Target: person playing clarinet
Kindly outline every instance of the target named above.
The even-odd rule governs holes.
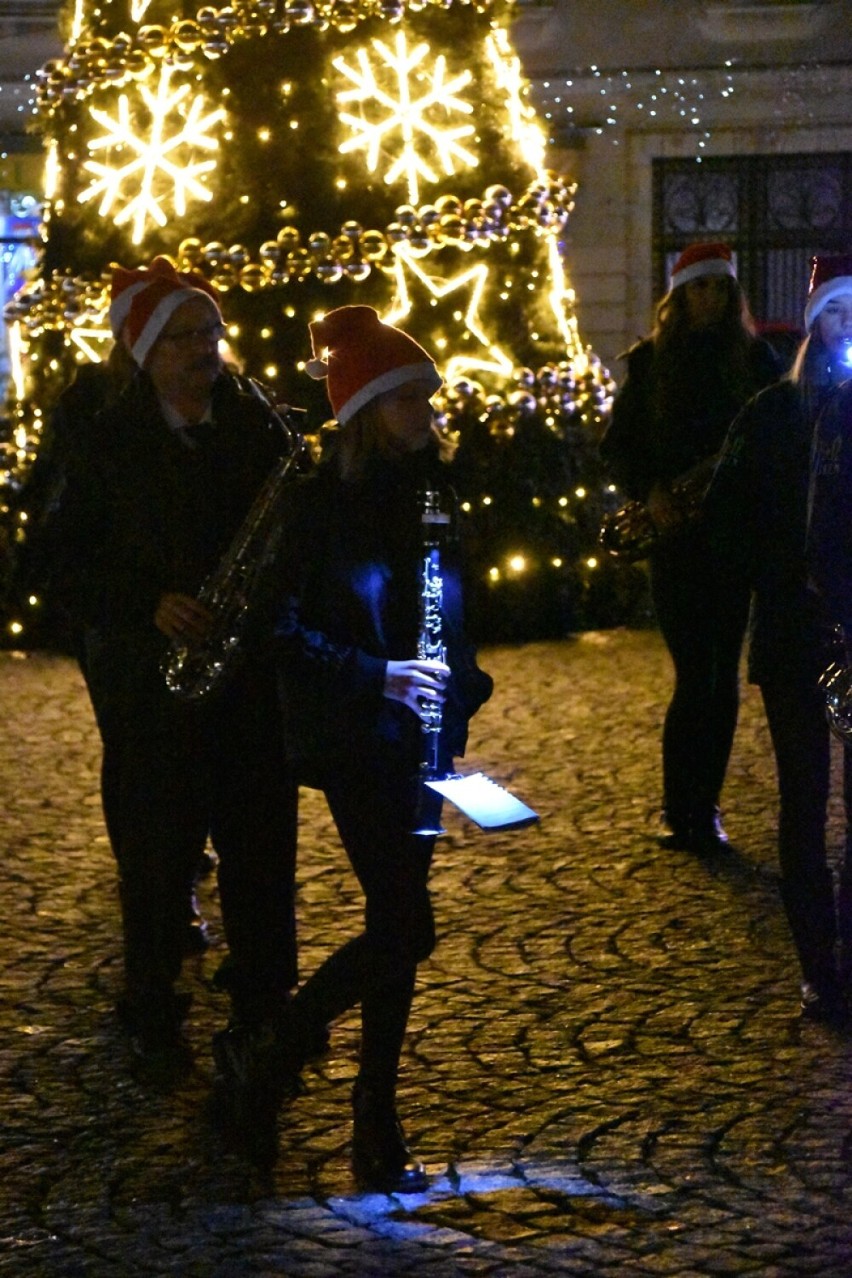
[[[364,929],[334,950],[295,995],[280,1043],[283,1080],[293,1085],[312,1035],[353,1006],[361,1006],[360,1064],[354,1088],[353,1168],[361,1187],[394,1192],[420,1191],[428,1185],[425,1170],[408,1148],[396,1111],[397,1074],[419,963],[430,955],[436,939],[428,881],[441,800],[421,783],[425,744],[440,706],[439,766],[448,770],[465,749],[468,720],[492,693],[492,679],[477,666],[473,647],[465,637],[453,498],[447,479],[446,449],[434,425],[431,399],[442,383],[434,361],[409,335],[383,323],[371,306],[341,306],[310,326],[314,355],[307,371],[325,382],[337,424],[331,447],[313,474],[295,484],[284,536],[275,640],[287,747],[301,782],[322,789],[365,899]],[[424,598],[423,549],[435,536],[435,500],[450,518],[441,545],[441,639],[445,660],[423,655]],[[424,823],[424,794],[434,809]],[[424,524],[424,493],[432,513]]]

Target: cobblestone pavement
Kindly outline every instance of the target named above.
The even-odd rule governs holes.
[[[658,634],[614,631],[482,653],[497,690],[474,724],[467,768],[485,770],[540,810],[538,827],[485,836],[452,809],[437,854],[433,884],[442,941],[422,972],[405,1060],[400,1100],[410,1138],[435,1178],[429,1194],[402,1198],[356,1194],[348,1167],[349,1099],[357,1046],[357,1020],[336,1026],[330,1053],[307,1073],[307,1092],[281,1115],[280,1161],[266,1180],[219,1142],[209,1118],[210,1036],[227,1012],[209,983],[223,944],[185,965],[196,1064],[187,1082],[169,1095],[149,1091],[134,1080],[111,1008],[120,969],[114,873],[98,807],[98,742],[79,674],[68,658],[0,653],[3,957],[0,966],[0,1274],[99,1278],[178,1274],[185,1278],[503,1275],[660,1276],[737,1275],[846,1277],[852,1273],[852,1041],[796,1019],[798,971],[776,893],[774,775],[758,696],[747,688],[725,800],[732,849],[710,861],[660,849],[652,837],[659,787],[659,732],[671,676]],[[300,919],[304,971],[313,970],[330,916],[343,937],[358,928],[359,900],[319,795],[306,792],[302,815]],[[204,887],[204,911],[219,930],[215,887]],[[831,838],[841,844],[840,812],[834,803]]]

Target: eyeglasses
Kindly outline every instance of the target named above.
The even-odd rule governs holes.
[[[178,345],[187,345],[197,339],[207,342],[214,341],[218,342],[225,336],[226,330],[225,325],[220,322],[191,329],[179,330],[175,332],[162,334],[159,340],[172,342]]]

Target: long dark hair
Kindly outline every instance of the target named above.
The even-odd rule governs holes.
[[[654,395],[656,410],[666,416],[674,407],[688,402],[694,393],[694,371],[687,356],[691,336],[695,331],[690,322],[685,285],[680,285],[667,293],[658,304],[651,338],[654,348]],[[757,329],[745,295],[736,278],[724,276],[726,303],[723,315],[713,329],[719,340],[719,351],[715,367],[720,380],[737,400],[744,402],[754,390],[750,373],[750,349]]]

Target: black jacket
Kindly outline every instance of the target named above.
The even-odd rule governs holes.
[[[753,593],[749,655],[749,678],[758,684],[778,680],[812,683],[826,665],[828,636],[819,602],[809,587],[805,552],[811,427],[798,388],[785,380],[756,396],[733,422],[704,504],[705,526],[718,555],[718,562],[731,584],[745,580]]]
[[[453,501],[442,466],[431,449],[395,461],[373,458],[358,481],[343,482],[333,457],[293,489],[283,540],[284,557],[280,567],[280,606],[275,631],[287,738],[292,757],[304,764],[361,754],[366,764],[380,746],[414,767],[422,753],[420,723],[410,709],[382,695],[387,661],[416,658],[420,625],[420,574],[422,543],[419,494],[426,488],[439,488],[445,511]],[[468,719],[490,695],[493,681],[477,667],[473,648],[465,638],[457,546],[453,535],[440,551],[443,586],[442,634],[452,672],[442,718],[442,742],[446,755],[462,755],[466,744]]]
[[[719,373],[722,350],[720,335],[713,327],[688,333],[680,357],[683,362],[682,401],[659,407],[655,394],[654,345],[650,338],[640,341],[627,352],[627,376],[614,401],[610,423],[601,442],[601,455],[611,478],[628,497],[644,502],[656,483],[668,484],[720,450],[729,424],[746,401],[758,391],[778,379],[779,364],[770,346],[761,339],[752,339],[749,350],[748,385],[737,390],[725,384]]]
[[[67,461],[67,475],[57,510],[55,588],[85,635],[87,671],[94,700],[122,706],[127,715],[161,705],[165,713],[173,696],[167,692],[158,666],[169,642],[152,620],[159,600],[166,591],[194,595],[216,565],[242,523],[264,479],[286,446],[284,433],[271,411],[234,376],[223,373],[213,387],[210,438],[193,450],[166,423],[150,378],[141,372],[112,406],[98,414]]]
[[[842,383],[828,399],[818,417],[813,441],[808,542],[808,560],[812,580],[825,602],[825,607],[833,622],[842,624],[848,641],[852,641],[852,380]]]

